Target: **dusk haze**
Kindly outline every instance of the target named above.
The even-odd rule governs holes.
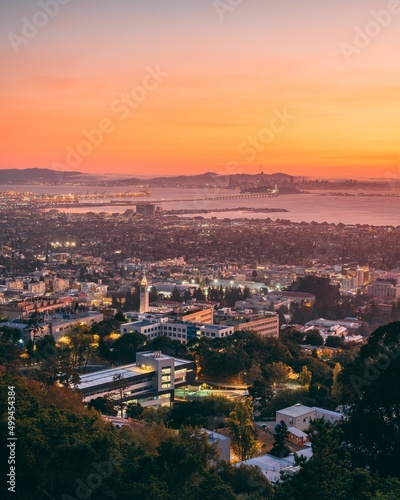
[[[400,72],[396,48],[400,43],[400,3],[394,0],[383,1],[367,0],[321,2],[316,0],[268,2],[260,0],[222,1],[179,0],[167,3],[161,0],[108,2],[104,0],[65,1],[43,8],[36,2],[21,0],[0,6],[0,46],[2,65],[1,91],[3,99],[1,127],[2,142],[0,168],[54,167],[91,172],[149,175],[196,173],[225,170],[230,163],[236,163],[242,173],[257,173],[261,164],[265,171],[283,170],[292,175],[323,176],[383,177],[398,172],[399,157],[397,120],[400,112]],[[98,128],[101,120],[108,120],[108,131],[88,155],[67,157],[69,148],[75,151],[87,132]],[[260,131],[269,127],[277,109],[289,117],[277,125],[277,133],[261,133],[262,139],[255,141]],[[148,90],[140,89],[149,69],[162,72],[159,81],[151,79]],[[117,103],[125,97],[131,104]]]
[[[25,500],[400,500],[400,491],[400,28],[400,0],[12,0],[0,2],[1,119],[0,131],[0,499]]]

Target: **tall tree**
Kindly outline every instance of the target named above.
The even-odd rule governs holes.
[[[230,430],[234,447],[241,461],[251,458],[254,455],[256,448],[255,429],[251,417],[253,412],[252,399],[247,397],[245,401],[237,401],[233,410],[230,414],[226,421],[226,423]]]

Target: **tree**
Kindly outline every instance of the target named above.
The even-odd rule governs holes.
[[[392,475],[400,478],[400,463],[398,459],[400,455],[400,360],[399,353],[400,323],[396,322],[379,328],[372,333],[366,344],[362,346],[354,363],[347,365],[338,379],[343,383],[343,397],[350,405],[347,419],[343,425],[345,433],[344,437],[351,455],[353,465],[360,467],[368,467],[372,472],[376,472],[384,476]]]
[[[201,300],[199,301],[205,300],[205,297],[203,292],[201,288],[199,287],[194,290],[193,297],[194,298],[197,300]]]
[[[268,404],[274,396],[273,391],[271,387],[266,381],[262,380],[256,380],[248,389],[249,395],[252,399],[254,409],[259,412],[261,416]]]
[[[86,368],[89,358],[94,349],[94,335],[90,331],[90,327],[76,323],[70,330],[67,335],[70,341],[70,346],[74,368],[80,369],[82,365]]]
[[[181,293],[177,287],[178,286],[175,286],[172,292],[171,296],[171,300],[174,301],[178,302],[182,302],[182,298]]]
[[[336,336],[328,336],[325,343],[326,346],[329,347],[335,348],[344,347],[345,343],[343,339],[343,338]]]
[[[127,405],[126,410],[126,416],[130,418],[139,419],[141,416],[144,410],[140,403],[131,403]]]
[[[237,401],[235,404],[234,409],[230,414],[226,421],[226,423],[231,432],[232,440],[233,445],[241,461],[251,458],[255,454],[256,447],[255,430],[251,418],[253,412],[252,399],[247,397],[245,401]]]
[[[114,316],[114,320],[118,322],[123,323],[126,321],[126,318],[122,311],[118,311]]]
[[[113,375],[113,380],[112,389],[116,391],[117,391],[119,398],[119,404],[121,416],[123,419],[124,415],[124,395],[125,397],[124,391],[129,385],[128,381],[124,378],[122,374],[117,374]]]
[[[124,334],[120,337],[113,343],[114,353],[114,360],[120,363],[126,364],[135,362],[137,350],[144,346],[147,341],[147,337],[139,332],[133,332]]]
[[[275,456],[281,458],[285,457],[289,455],[289,450],[286,445],[286,440],[288,436],[288,428],[286,423],[283,420],[278,423],[275,428],[276,432],[274,438],[274,443],[273,447],[270,451],[270,455],[271,454]]]
[[[104,464],[109,472],[107,479],[104,475],[98,490],[99,498],[110,498],[109,494],[116,488],[115,477],[111,473],[117,462],[120,447],[116,431],[110,426],[104,423],[98,413],[92,410],[88,410],[82,402],[81,396],[73,391],[55,386],[50,387],[22,377],[11,377],[7,375],[0,378],[0,413],[5,416],[6,412],[8,386],[14,386],[17,397],[16,428],[18,432],[17,450],[19,451],[18,462],[23,472],[22,479],[17,485],[17,498],[23,500],[40,500],[47,497],[56,498],[81,498],[76,492],[78,485],[77,480],[84,482],[89,475],[98,472],[92,464]],[[5,440],[7,430],[5,422],[0,428],[0,437]],[[55,464],[62,464],[56,468]]]
[[[282,384],[285,382],[292,371],[291,367],[280,361],[278,362],[274,362],[265,366],[265,373],[268,380],[272,383],[278,384]]]
[[[322,336],[319,332],[318,330],[312,330],[308,332],[307,331],[305,342],[310,345],[315,346],[320,346],[324,344],[324,341]]]
[[[312,378],[312,374],[308,368],[306,367],[308,366],[303,366],[301,371],[298,377],[298,381],[301,386],[307,389],[310,387],[311,382]]]
[[[339,379],[340,374],[342,371],[342,367],[340,363],[336,363],[333,372],[333,381],[331,391],[331,393],[334,399],[339,403],[341,399],[342,391],[343,390],[341,381]]]
[[[116,416],[117,412],[115,408],[115,402],[110,398],[111,397],[106,395],[106,396],[93,399],[88,403],[88,408],[93,408],[103,414],[111,416]]]
[[[35,308],[35,310],[31,315],[28,321],[28,327],[30,330],[32,337],[33,342],[35,345],[36,340],[42,335],[43,329],[42,323],[43,321],[43,316]]]

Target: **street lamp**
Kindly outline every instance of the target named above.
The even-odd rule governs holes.
[[[169,423],[174,421],[173,420],[172,418],[171,420],[167,421],[166,427],[168,430],[169,426]]]

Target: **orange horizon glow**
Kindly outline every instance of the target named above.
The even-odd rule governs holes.
[[[10,6],[8,15],[0,25],[3,34],[0,49],[4,72],[0,85],[3,97],[1,128],[2,139],[0,169],[36,167],[138,176],[189,175],[211,171],[222,174],[233,173],[281,172],[312,177],[397,177],[399,173],[398,119],[400,111],[400,69],[394,47],[398,46],[400,14],[392,14],[390,23],[347,61],[343,50],[343,43],[352,44],[356,26],[362,28],[373,19],[370,12],[377,2],[357,1],[350,7],[342,0],[324,7],[312,0],[306,8],[293,0],[285,0],[282,6],[269,7],[259,0],[246,0],[238,7],[228,11],[223,21],[217,15],[212,2],[171,2],[172,9],[157,0],[150,0],[146,6],[135,6],[124,0],[115,9],[107,1],[78,3],[61,6],[59,13],[15,52],[8,38],[9,33],[21,33],[22,17],[32,19],[39,6],[23,0],[19,6]],[[137,99],[131,109],[121,101],[133,91]],[[89,152],[87,147],[88,133],[93,137]],[[102,126],[108,132],[97,132]]]

